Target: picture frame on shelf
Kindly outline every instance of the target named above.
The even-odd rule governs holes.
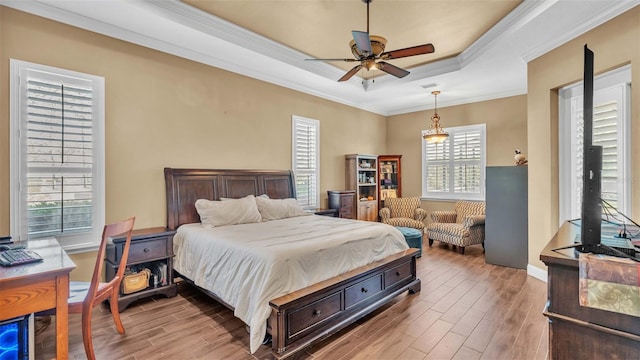
[[[397,197],[397,193],[395,189],[384,189],[382,190],[381,191],[381,200],[383,201],[388,198],[395,198]]]
[[[388,174],[393,173],[393,165],[391,164],[380,164],[380,172],[383,173]]]

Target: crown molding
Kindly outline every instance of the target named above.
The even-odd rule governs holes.
[[[424,83],[436,84],[447,92],[463,84],[467,91],[448,101],[443,97],[440,105],[451,106],[526,93],[526,77],[512,74],[504,75],[504,68],[486,66],[495,63],[498,55],[503,60],[528,62],[616,16],[640,4],[640,0],[608,1],[593,0],[581,3],[576,13],[585,13],[585,19],[566,18],[568,31],[551,34],[554,30],[541,24],[558,18],[565,20],[567,6],[578,4],[557,0],[526,0],[457,56],[410,68],[410,75],[401,79],[382,73],[374,79],[364,79],[357,75],[344,83],[335,81],[344,74],[344,70],[323,61],[304,61],[310,56],[257,34],[177,0],[64,1],[46,0],[0,0],[0,4],[70,25],[266,82],[385,116],[425,110],[430,106],[414,104],[423,102],[425,89],[421,87]],[[501,84],[510,89],[487,93],[482,81],[488,74],[517,80]],[[525,42],[526,38],[536,39],[535,43]]]
[[[639,5],[640,0],[625,0],[623,1],[615,1],[607,2],[607,6],[594,14],[590,14],[590,17],[586,17],[580,22],[567,31],[552,38],[553,40],[532,48],[520,55],[525,62],[529,62],[571,40],[597,27],[619,15]]]

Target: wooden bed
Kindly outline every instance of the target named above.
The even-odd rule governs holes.
[[[316,341],[326,338],[378,308],[405,291],[412,293],[420,292],[421,282],[416,276],[416,257],[419,250],[411,248],[378,261],[272,300],[270,304],[272,309],[267,328],[272,337],[272,351],[277,358],[285,358]],[[193,203],[198,199],[218,200],[223,197],[232,198],[240,198],[251,194],[256,195],[265,194],[274,199],[295,197],[295,185],[293,171],[257,170],[230,170],[184,169],[164,168],[167,206],[167,227],[175,231],[180,225],[201,222]],[[208,290],[200,289],[229,308],[234,309]]]

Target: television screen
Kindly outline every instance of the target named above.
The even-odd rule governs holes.
[[[602,214],[601,191],[602,153],[602,147],[593,145],[593,100],[594,66],[594,54],[585,44],[584,49],[584,82],[583,105],[584,134],[583,171],[583,186],[582,203],[581,226],[581,241],[584,252],[590,252],[595,250],[601,242],[601,228]]]

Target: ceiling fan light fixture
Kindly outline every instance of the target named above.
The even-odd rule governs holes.
[[[440,124],[440,117],[437,112],[437,96],[441,92],[436,90],[431,92],[435,97],[435,107],[434,114],[431,118],[432,123],[429,130],[422,136],[426,141],[430,143],[441,143],[446,140],[450,135],[444,131]]]

